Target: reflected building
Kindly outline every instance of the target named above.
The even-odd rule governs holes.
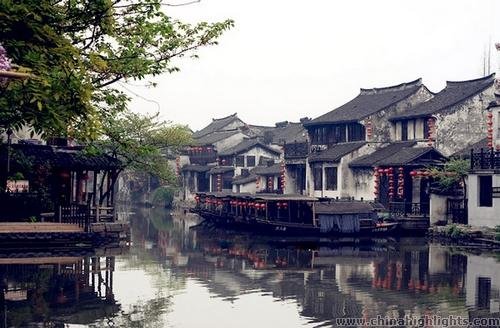
[[[101,318],[111,317],[117,313],[120,307],[115,299],[113,291],[113,275],[115,264],[115,257],[82,257],[62,256],[60,257],[9,258],[0,258],[0,281],[1,285],[0,302],[2,306],[0,327],[20,327],[37,323],[53,327],[63,327],[65,323],[82,324],[90,324]]]

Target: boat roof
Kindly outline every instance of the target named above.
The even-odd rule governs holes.
[[[197,195],[208,196],[218,198],[226,198],[230,197],[237,198],[241,198],[257,200],[278,201],[318,201],[319,199],[315,197],[310,197],[301,195],[291,194],[257,194],[243,193],[221,192],[201,192]]]

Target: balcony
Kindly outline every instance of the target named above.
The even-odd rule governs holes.
[[[285,144],[284,147],[284,158],[287,159],[304,159],[307,157],[308,153],[308,144],[307,142],[297,143],[299,142],[295,142],[293,143]]]
[[[399,202],[390,202],[389,205],[389,212],[391,217],[428,217],[430,208],[428,203],[421,203]]]
[[[470,170],[496,170],[500,169],[500,151],[496,150],[496,151],[492,148],[490,149],[482,149],[478,152],[474,152],[471,148],[470,163]]]

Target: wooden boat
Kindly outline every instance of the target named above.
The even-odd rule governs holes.
[[[196,198],[196,206],[191,211],[196,213],[209,222],[215,225],[255,232],[264,235],[341,237],[342,236],[377,236],[391,233],[397,228],[397,223],[378,223],[374,212],[367,216],[365,212],[358,216],[352,210],[346,212],[345,208],[361,211],[358,202],[353,207],[346,203],[334,202],[320,202],[319,198],[298,195],[258,194],[254,195],[239,193],[218,193],[197,193]],[[321,204],[319,213],[316,213],[316,207]]]

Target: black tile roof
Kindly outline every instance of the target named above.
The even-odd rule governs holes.
[[[365,202],[357,201],[333,201],[328,203],[326,202],[320,202],[316,203],[315,208],[317,214],[361,214],[374,213],[374,207],[370,204]]]
[[[408,147],[413,147],[417,143],[414,141],[409,141],[405,142],[397,142],[391,143],[385,147],[381,148],[370,154],[362,156],[350,162],[349,166],[354,167],[370,167],[377,166],[377,163],[393,155],[398,152],[402,149]]]
[[[416,144],[413,142],[395,142],[368,155],[363,156],[351,162],[349,166],[354,168],[384,166],[397,166],[414,164],[416,165],[435,164],[441,162],[447,158],[434,148],[432,147],[412,147]]]
[[[255,174],[251,174],[247,176],[235,176],[232,181],[232,183],[236,185],[240,185],[249,183],[254,182],[257,180],[257,176]]]
[[[234,167],[230,166],[218,166],[211,168],[209,171],[210,174],[222,174],[228,172],[234,171]]]
[[[272,142],[273,144],[284,145],[285,143],[300,142],[304,142],[308,139],[306,137],[307,133],[302,124],[303,123],[288,123],[284,126],[276,127],[273,131],[273,135]]]
[[[237,117],[237,113],[221,118],[216,119],[214,118],[212,122],[207,126],[201,130],[197,131],[193,134],[193,138],[198,139],[209,134],[220,131],[226,126],[231,123],[237,120],[241,120]]]
[[[209,171],[213,166],[203,165],[189,164],[182,166],[182,171],[190,171],[199,172],[201,173]]]
[[[314,152],[310,154],[309,159],[309,163],[318,162],[340,162],[341,158],[350,153],[358,149],[367,143],[365,142],[348,142],[346,143],[339,143],[326,150],[318,152]]]
[[[480,149],[488,150],[488,140],[489,139],[485,138],[477,142],[469,145],[462,149],[451,155],[451,157],[470,158],[470,153],[471,149],[473,149],[475,153],[480,151]]]
[[[355,122],[380,111],[397,103],[407,98],[417,92],[422,87],[426,88],[422,83],[421,78],[417,80],[393,86],[383,88],[365,89],[361,89],[359,95],[345,104],[327,113],[304,124],[305,127],[333,123]]]
[[[11,161],[15,164],[17,155],[22,156],[33,164],[50,164],[52,168],[74,170],[90,170],[113,169],[119,169],[123,164],[117,159],[107,155],[91,155],[84,152],[83,147],[57,147],[44,145],[24,144],[11,144]],[[3,143],[0,148],[0,162],[6,162],[7,158],[7,146]]]
[[[223,151],[219,152],[219,156],[227,156],[236,155],[255,147],[260,147],[268,151],[277,155],[280,155],[279,151],[276,150],[264,144],[259,140],[254,138],[255,139],[246,139],[234,146]]]
[[[240,130],[228,130],[230,131],[225,131],[215,132],[198,138],[194,138],[195,144],[197,146],[201,146],[212,145],[215,143],[230,137],[241,132]]]
[[[270,166],[258,166],[253,169],[252,172],[253,173],[257,175],[279,175],[281,172],[280,164],[278,163],[277,163]]]
[[[447,81],[445,88],[429,100],[408,109],[390,118],[392,120],[404,119],[429,116],[440,111],[451,107],[460,103],[492,86],[493,87],[495,74],[490,75],[485,77],[472,80],[460,81]]]

